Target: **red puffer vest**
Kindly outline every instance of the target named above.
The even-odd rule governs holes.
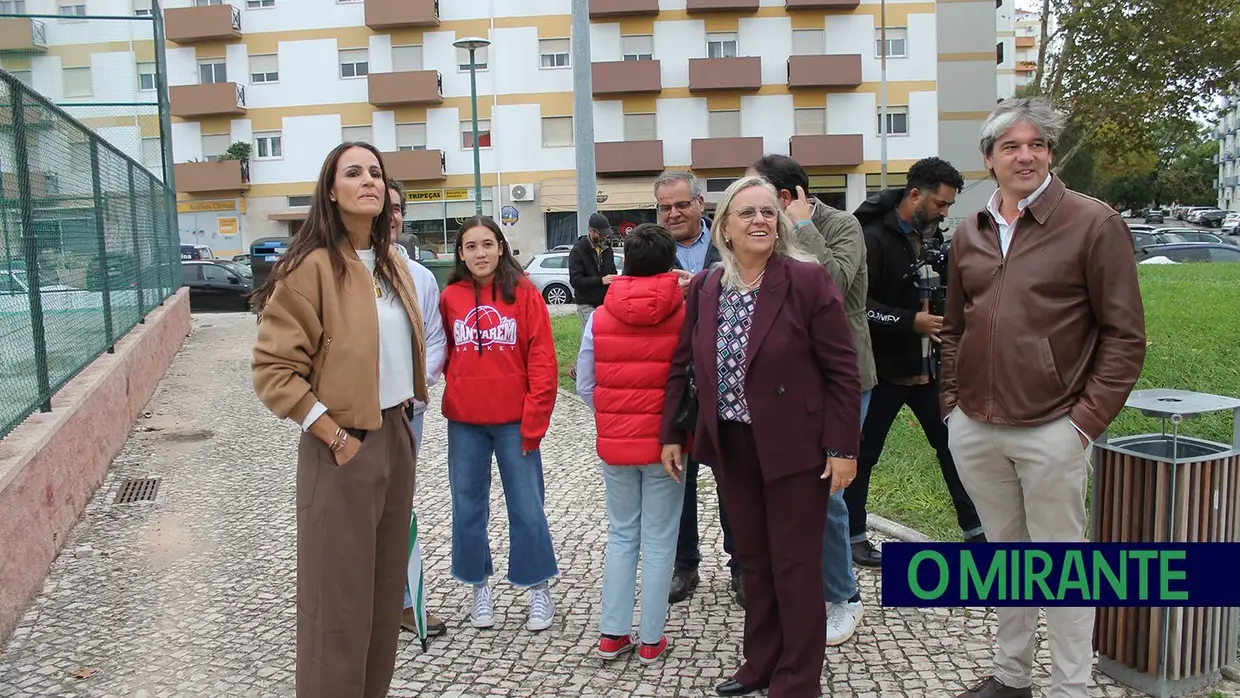
[[[675,274],[667,273],[651,277],[617,276],[611,283],[603,305],[593,312],[592,334],[594,341],[596,384],[593,396],[596,411],[597,449],[600,458],[609,465],[648,465],[660,462],[662,449],[659,438],[666,384],[685,314],[684,298]]]

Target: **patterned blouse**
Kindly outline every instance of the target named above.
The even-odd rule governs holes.
[[[746,423],[752,423],[744,393],[746,354],[750,327],[759,289],[744,293],[724,287],[720,295],[716,346],[717,354],[718,402],[718,420]]]

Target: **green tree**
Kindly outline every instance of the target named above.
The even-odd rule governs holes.
[[[1179,203],[1185,205],[1215,205],[1217,201],[1217,194],[1213,184],[1218,172],[1212,158],[1218,151],[1217,144],[1211,139],[1203,139],[1200,143],[1187,145],[1179,151],[1166,170],[1159,173],[1157,184],[1162,201]]]

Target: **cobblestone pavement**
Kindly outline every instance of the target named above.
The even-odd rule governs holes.
[[[248,315],[202,315],[104,484],[86,510],[0,660],[0,696],[288,696],[293,690],[295,596],[294,479],[296,430],[275,420],[254,397],[247,363],[255,325]],[[594,454],[591,416],[582,403],[562,394],[544,448],[549,514],[562,573],[552,586],[559,612],[551,630],[536,634],[523,630],[527,598],[500,581],[496,593],[498,625],[490,631],[475,630],[467,623],[468,590],[449,578],[450,547],[444,423],[435,403],[428,412],[417,502],[429,569],[430,607],[448,618],[450,635],[434,640],[426,653],[406,634],[400,649],[392,696],[706,696],[739,665],[744,616],[729,597],[712,483],[707,475],[700,480],[704,558],[701,584],[690,601],[673,607],[667,629],[673,648],[663,664],[645,669],[634,658],[606,665],[594,656],[606,530],[601,479]],[[980,609],[880,609],[877,573],[859,572],[869,606],[857,637],[841,648],[829,648],[823,686],[834,696],[950,696],[988,671],[993,617]],[[135,477],[162,477],[155,503],[112,504],[121,480]],[[505,551],[506,522],[497,478],[491,528],[494,551]],[[1091,696],[1136,696],[1099,675]],[[1037,682],[1046,682],[1048,656],[1043,641]],[[502,576],[506,557],[496,554],[496,568]],[[1221,690],[1240,696],[1234,684]]]

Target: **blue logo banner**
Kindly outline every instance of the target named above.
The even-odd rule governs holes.
[[[883,607],[1053,607],[1057,606],[1134,607],[1240,607],[1240,543],[979,543],[883,543],[882,600]]]

